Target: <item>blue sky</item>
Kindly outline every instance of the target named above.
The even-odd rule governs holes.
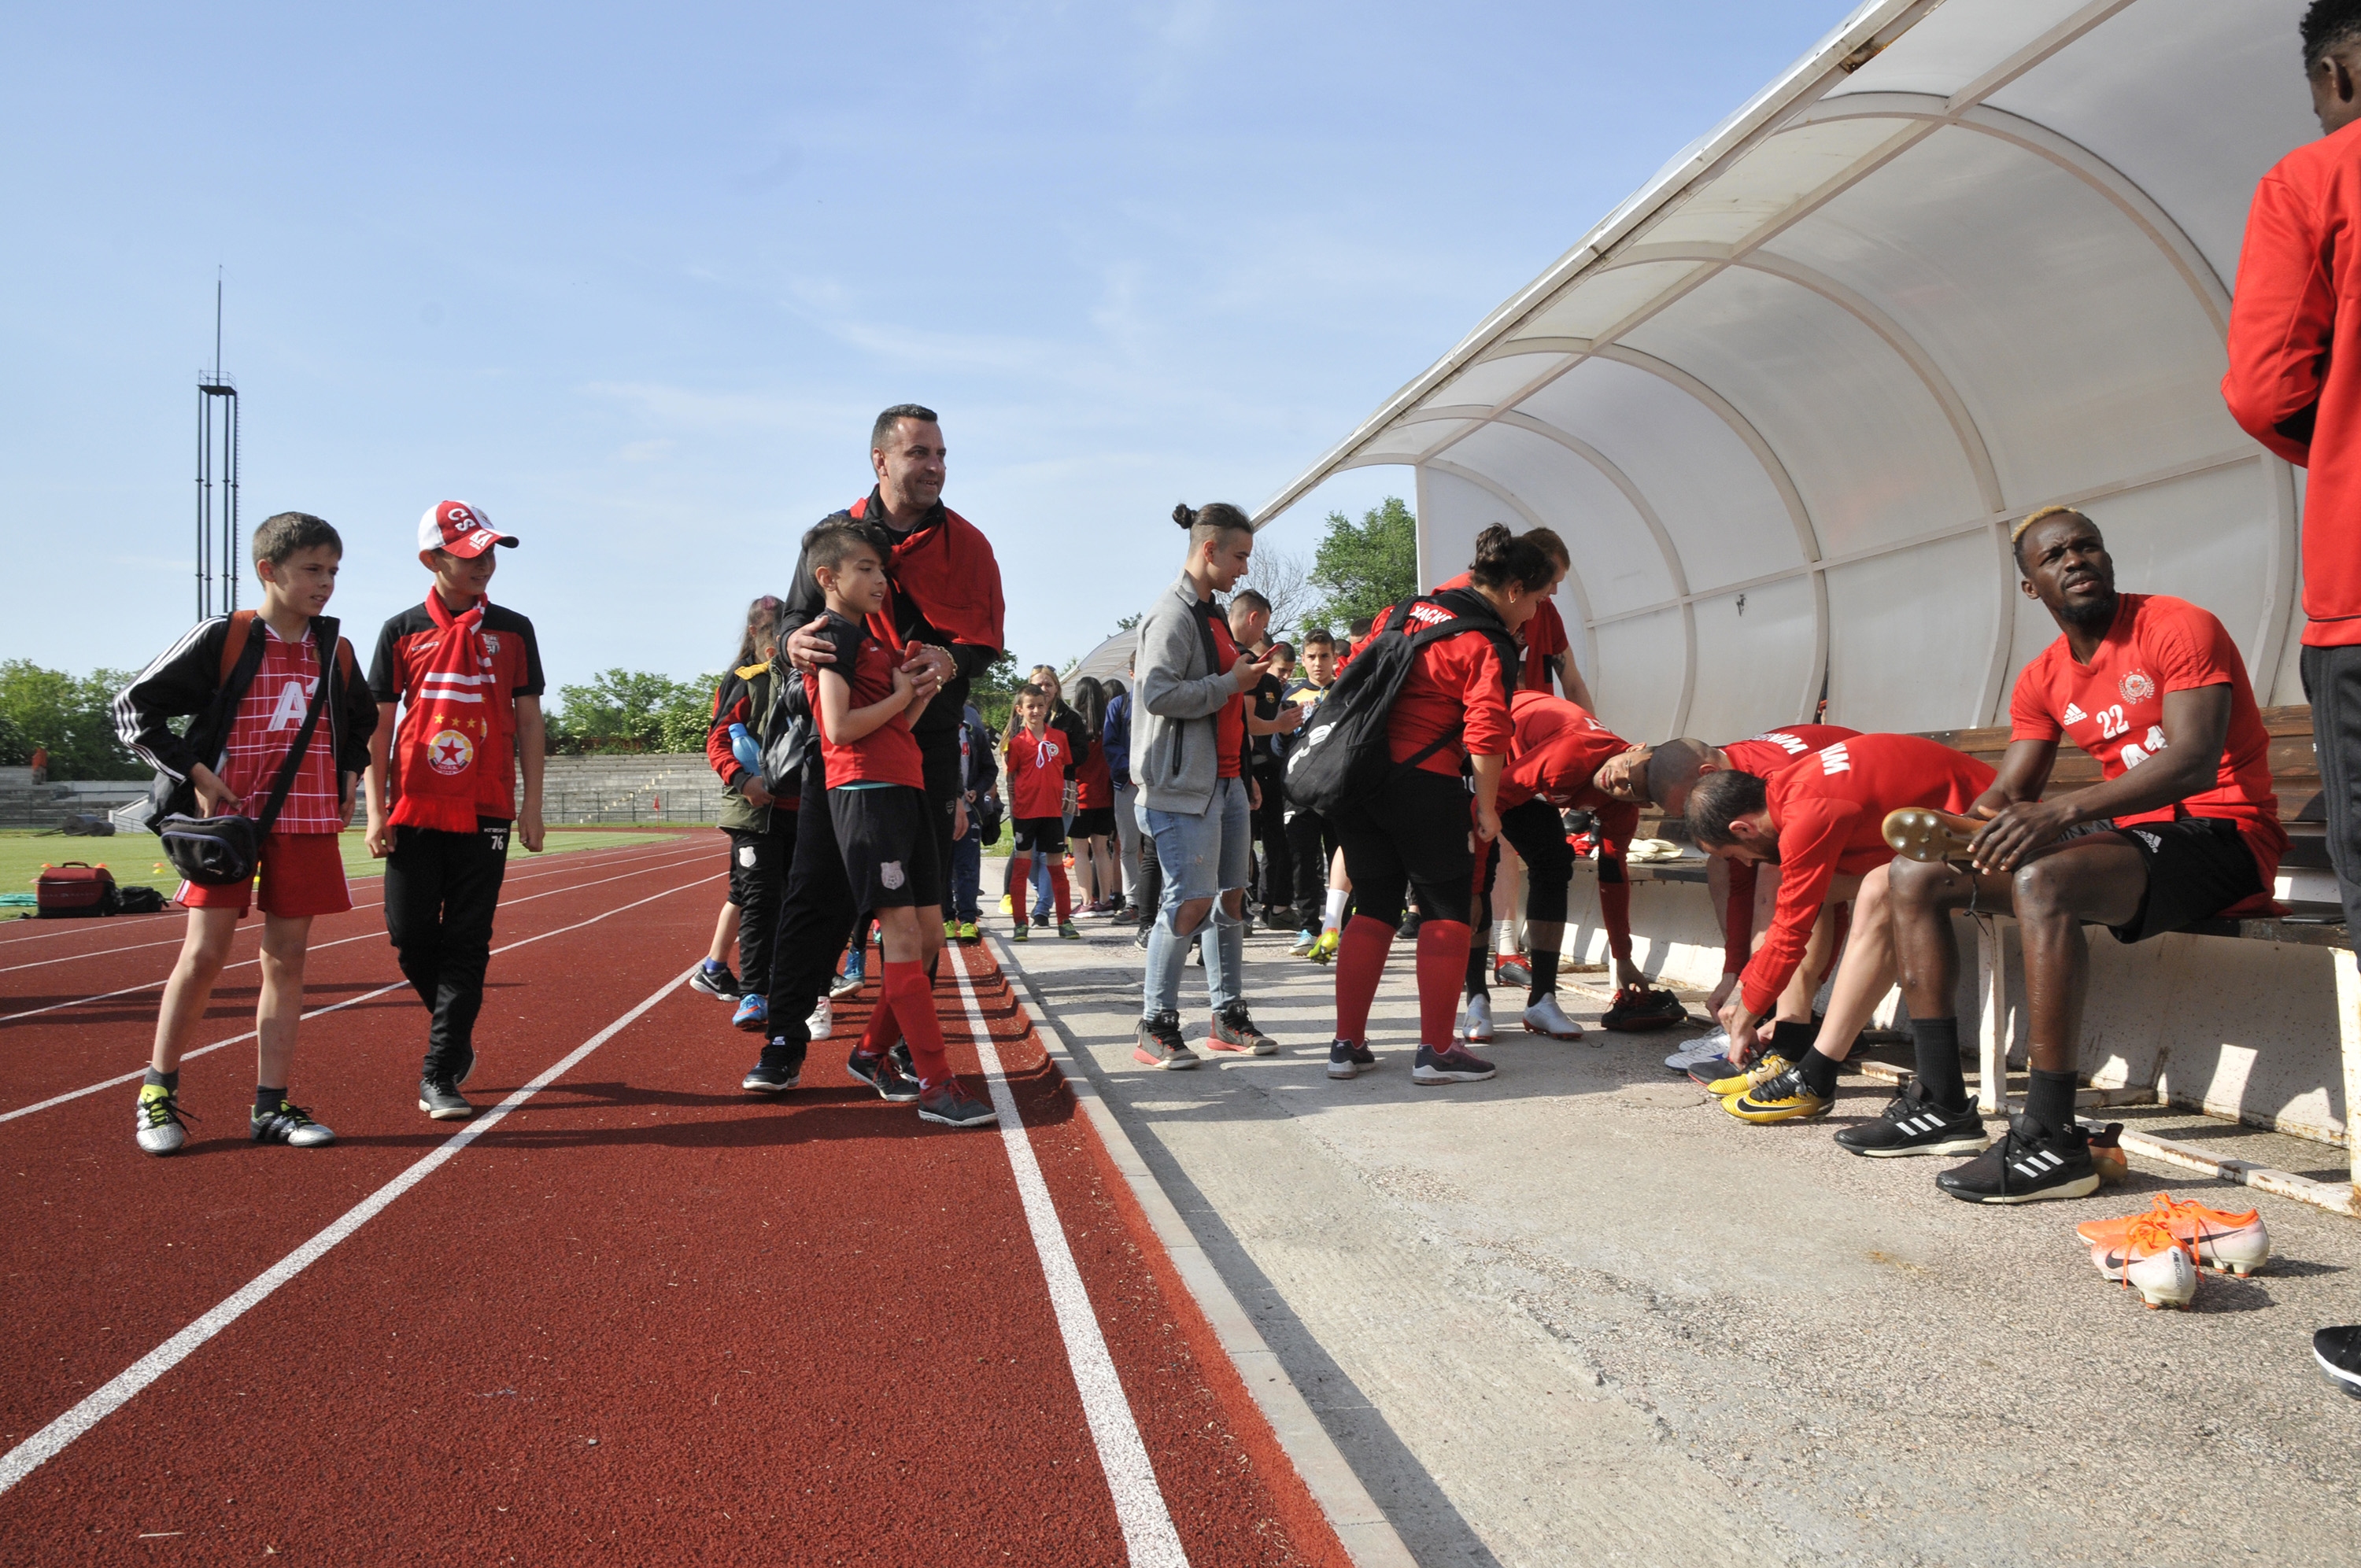
[[[0,249],[0,463],[16,584],[0,653],[74,670],[142,663],[192,615],[194,371],[211,359],[214,268],[227,276],[226,367],[243,390],[246,523],[293,508],[334,521],[348,546],[336,604],[365,651],[379,621],[423,594],[415,521],[438,498],[469,499],[521,537],[492,592],[535,619],[553,685],[614,664],[686,676],[719,666],[746,598],[780,585],[803,527],[866,490],[865,432],[877,408],[906,399],[941,410],[952,462],[948,500],[993,535],[1005,570],[1011,645],[1031,663],[1082,653],[1176,569],[1175,499],[1261,504],[1665,160],[1842,19],[1846,0],[1429,5],[1103,4],[732,5],[43,7],[16,12],[0,71],[0,200],[14,243]],[[1264,536],[1308,557],[1323,511],[1409,491],[1408,470],[1374,469],[1326,486]]]

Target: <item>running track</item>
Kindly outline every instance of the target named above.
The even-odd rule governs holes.
[[[816,1047],[800,1091],[772,1102],[736,1090],[752,1048],[719,1004],[679,983],[708,939],[721,868],[708,839],[512,864],[481,1025],[474,1124],[429,1124],[413,1107],[423,1016],[400,980],[374,908],[316,923],[303,1026],[295,1094],[340,1134],[330,1150],[259,1149],[245,1140],[254,970],[228,970],[203,1040],[230,1042],[184,1067],[181,1097],[201,1117],[182,1155],[155,1161],[131,1145],[128,1082],[75,1094],[139,1066],[174,947],[176,918],[0,932],[0,1562],[312,1560],[318,1563],[574,1562],[1264,1563],[1345,1562],[986,954],[968,949],[937,987],[955,1065],[1002,1110],[1001,1132],[929,1128],[842,1072],[873,992],[840,1008],[836,1040]]]

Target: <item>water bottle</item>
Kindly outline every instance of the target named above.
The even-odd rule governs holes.
[[[760,775],[762,769],[762,751],[760,746],[742,723],[733,721],[729,730],[732,753],[741,765],[749,772]]]

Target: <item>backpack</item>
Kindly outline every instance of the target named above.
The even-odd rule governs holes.
[[[1384,631],[1360,650],[1320,701],[1314,721],[1299,732],[1299,742],[1288,755],[1285,785],[1288,800],[1297,807],[1329,816],[1352,800],[1367,798],[1400,770],[1412,769],[1457,739],[1463,727],[1455,726],[1400,763],[1391,760],[1387,729],[1392,707],[1420,652],[1433,643],[1459,635],[1477,634],[1491,639],[1513,684],[1517,650],[1505,627],[1488,616],[1468,615],[1427,595],[1403,600],[1388,614]],[[1422,605],[1433,607],[1451,619],[1407,632],[1412,611]]]

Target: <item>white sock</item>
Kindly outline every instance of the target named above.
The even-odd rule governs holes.
[[[1340,928],[1344,910],[1350,894],[1349,891],[1332,888],[1327,891],[1324,911],[1323,923],[1323,931],[1334,931]]]
[[[1498,928],[1495,948],[1496,957],[1516,957],[1520,951],[1512,924],[1505,919],[1496,922]]]

